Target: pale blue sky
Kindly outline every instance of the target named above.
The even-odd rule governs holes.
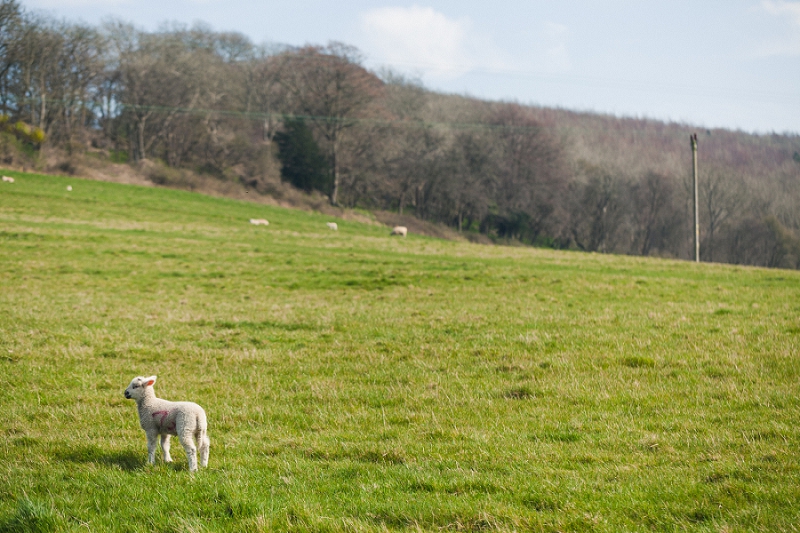
[[[683,122],[704,127],[721,127],[759,132],[800,132],[800,0],[527,0],[443,0],[414,2],[365,0],[326,3],[318,0],[264,1],[226,0],[21,0],[23,7],[71,20],[96,24],[112,16],[152,31],[165,22],[203,22],[216,30],[239,31],[258,43],[323,44],[335,39],[358,47],[365,56],[365,65],[375,70],[384,65],[419,78],[430,89],[491,99]]]

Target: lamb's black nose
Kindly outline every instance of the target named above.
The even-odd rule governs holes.
[[[131,397],[129,392],[125,390],[124,395],[127,399],[131,399],[129,398]]]

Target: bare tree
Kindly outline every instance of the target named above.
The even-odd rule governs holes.
[[[389,130],[386,135],[387,141],[382,153],[381,170],[387,181],[383,186],[383,190],[392,197],[386,203],[397,208],[401,215],[409,204],[417,210],[417,215],[422,217],[422,193],[431,177],[431,169],[441,149],[443,141],[440,135],[428,126],[410,124],[406,125],[398,124]]]
[[[735,172],[718,168],[712,168],[704,173],[703,179],[699,180],[700,200],[705,212],[705,217],[708,223],[704,249],[707,261],[714,261],[715,239],[723,226],[737,211],[744,201],[741,186],[741,178]]]
[[[63,25],[59,28],[63,39],[56,70],[52,73],[51,84],[54,88],[54,96],[57,103],[55,107],[60,108],[63,139],[68,150],[73,149],[73,142],[76,132],[82,134],[92,112],[90,105],[95,101],[97,85],[100,77],[104,72],[104,39],[95,29],[82,25]]]
[[[544,129],[539,122],[519,104],[506,104],[495,111],[490,119],[493,135],[497,139],[498,151],[496,162],[498,170],[498,188],[496,200],[499,208],[507,219],[518,221],[511,225],[513,236],[522,237],[533,243],[546,228],[553,217],[564,217],[562,199],[566,193],[567,177],[563,154],[560,146]]]
[[[146,159],[155,142],[164,137],[177,117],[195,111],[200,103],[204,65],[201,57],[193,51],[182,32],[165,32],[154,34],[145,34],[123,25],[116,27],[111,36],[120,56],[120,75],[121,79],[119,99],[125,110],[133,143],[131,147],[134,160]]]
[[[619,236],[618,232],[624,219],[622,180],[611,171],[587,165],[583,170],[583,179],[574,183],[571,192],[573,204],[571,209],[570,230],[575,243],[579,249],[586,251],[613,252]]]
[[[13,51],[15,42],[18,34],[21,16],[19,4],[16,0],[2,0],[0,3],[0,98],[2,101],[2,107],[3,113],[9,113],[9,83],[13,78],[8,76],[9,72],[15,64],[15,59]]]
[[[10,89],[14,106],[14,113],[18,119],[26,120],[50,133],[50,127],[57,117],[47,106],[53,84],[48,83],[57,72],[59,58],[63,44],[63,36],[49,27],[46,20],[26,14],[19,23],[13,46],[9,52],[13,60],[14,76]]]
[[[631,197],[633,202],[634,243],[636,247],[635,252],[641,255],[648,255],[654,247],[663,249],[669,242],[678,226],[676,214],[675,191],[672,180],[666,176],[653,172],[648,172],[632,185]]]
[[[746,216],[736,222],[728,233],[726,243],[729,248],[729,259],[739,264],[747,264],[775,268],[800,268],[800,238],[787,228],[773,215],[768,215],[762,219],[755,216]]]
[[[272,50],[262,47],[255,52],[255,57],[244,66],[245,112],[253,115],[259,119],[261,123],[262,140],[267,143],[271,143],[281,121],[281,115],[289,111],[284,107],[287,101],[286,89],[281,80],[285,75],[286,56],[274,54]]]
[[[283,80],[288,89],[291,103],[298,113],[310,120],[325,141],[333,174],[333,186],[330,200],[333,205],[337,204],[341,177],[339,160],[343,134],[356,125],[359,119],[367,118],[366,112],[369,106],[379,95],[382,85],[376,77],[360,66],[360,56],[355,48],[335,42],[325,47],[308,47],[287,54],[287,77]]]
[[[455,136],[453,145],[447,154],[443,175],[445,179],[438,181],[441,185],[441,218],[454,220],[459,233],[463,230],[465,218],[467,222],[467,227],[471,226],[473,220],[480,220],[488,213],[489,203],[494,196],[495,178],[495,161],[489,145],[478,131],[464,131]]]
[[[415,207],[417,217],[423,218],[423,193],[430,178],[434,160],[440,156],[444,141],[442,133],[423,121],[424,110],[428,101],[426,92],[417,81],[411,80],[390,71],[382,71],[381,76],[385,84],[382,103],[392,121],[381,129],[378,166],[381,168],[376,172],[383,177],[377,185],[386,207],[397,208],[401,215],[409,205]]]

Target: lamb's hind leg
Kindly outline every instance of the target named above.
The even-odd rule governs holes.
[[[210,445],[210,441],[204,430],[197,433],[199,447],[198,448],[200,459],[200,467],[208,467],[208,462]]]
[[[191,431],[185,431],[179,434],[179,439],[186,453],[190,472],[193,472],[197,470],[197,450]]]

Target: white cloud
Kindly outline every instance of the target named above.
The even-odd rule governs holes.
[[[789,23],[791,27],[789,35],[781,39],[774,39],[769,43],[761,47],[757,54],[759,56],[800,56],[800,2],[796,1],[782,0],[762,0],[760,5],[762,10],[769,14],[780,17],[784,17]]]
[[[762,0],[761,5],[764,10],[771,14],[781,16],[787,16],[793,25],[800,27],[800,2],[796,1],[780,0]]]
[[[414,5],[408,8],[398,7],[388,7],[373,9],[360,15],[361,28],[367,43],[367,52],[374,60],[402,68],[409,67],[423,72],[430,77],[441,79],[452,79],[478,68],[506,68],[507,63],[489,37],[475,30],[470,20],[465,18],[453,19],[431,8]]]

